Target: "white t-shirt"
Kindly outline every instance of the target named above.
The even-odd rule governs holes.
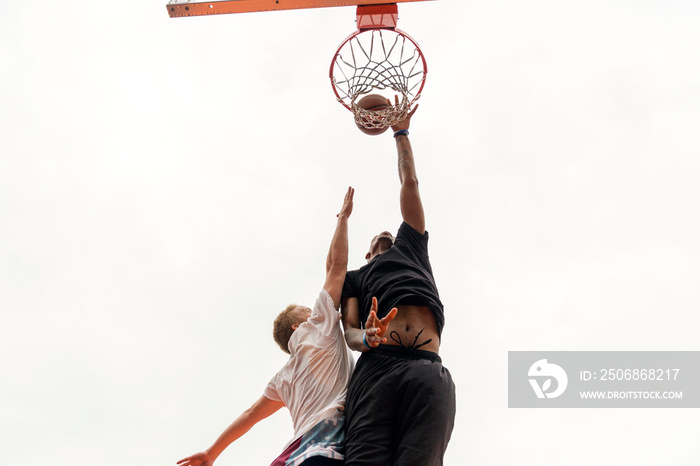
[[[346,344],[340,322],[341,316],[335,307],[329,293],[324,289],[320,294],[312,310],[311,317],[294,331],[289,341],[290,359],[270,381],[264,392],[264,396],[272,400],[284,402],[290,412],[294,427],[294,439],[299,438],[324,419],[336,419],[339,407],[344,409],[347,387],[354,365],[352,354]]]

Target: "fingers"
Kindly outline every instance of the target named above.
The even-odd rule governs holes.
[[[387,326],[394,319],[398,312],[398,308],[394,308],[380,321],[382,325]]]
[[[372,297],[372,303],[369,316],[368,316],[365,324],[365,328],[376,327],[380,323],[376,313],[378,309],[378,303],[376,297]]]
[[[380,329],[376,328],[366,328],[365,333],[365,340],[370,347],[375,348],[380,344],[384,343],[388,340],[382,336],[384,335],[380,333]]]
[[[352,208],[353,204],[352,204],[354,196],[354,188],[348,186],[348,191],[346,192],[341,210],[335,217],[339,217],[342,215],[350,216],[352,212]]]
[[[410,119],[416,111],[419,106],[420,105],[416,105],[408,115],[407,118]],[[398,107],[400,103],[399,99],[399,95],[395,95],[395,101],[394,106],[396,106]],[[391,103],[389,99],[387,99],[387,104],[390,105],[391,105]]]
[[[394,318],[398,312],[398,308],[392,308],[390,312],[386,316],[380,320],[377,316],[378,306],[378,302],[376,297],[373,297],[371,309],[365,327],[368,328],[372,327],[377,329],[380,335],[383,335],[386,330],[388,325]]]
[[[207,453],[200,452],[200,453],[195,454],[185,458],[176,463],[180,466],[205,466],[210,459]]]
[[[410,126],[410,122],[412,117],[418,109],[419,105],[416,105],[410,109],[411,103],[408,103],[408,105],[410,112],[401,120],[392,125],[392,129],[394,132],[402,130],[408,130]],[[399,96],[395,94],[395,105],[398,109],[399,105]]]
[[[381,321],[378,318],[376,312],[378,307],[378,303],[376,297],[373,297],[371,310],[369,315],[365,324],[365,338],[369,346],[373,348],[377,347],[378,345],[386,342],[386,340],[383,336],[385,329],[382,329]]]
[[[381,323],[379,319],[377,317],[376,312],[373,310],[371,310],[366,322],[365,327],[368,328],[374,328],[378,327]]]
[[[194,458],[198,455],[194,455],[189,457],[188,457],[177,462],[178,465],[183,466],[196,466],[202,463],[200,461],[196,458]]]
[[[389,323],[394,319],[398,312],[398,308],[393,308],[385,317],[380,320],[377,316],[378,306],[378,301],[376,297],[373,297],[370,313],[365,324],[365,333],[368,344],[373,348],[382,343],[386,343],[387,340],[384,336],[388,328]]]

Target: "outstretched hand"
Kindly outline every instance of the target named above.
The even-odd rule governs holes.
[[[384,336],[388,328],[389,323],[394,319],[398,311],[397,308],[393,308],[384,318],[380,319],[377,316],[378,303],[376,297],[373,297],[370,313],[365,324],[365,338],[367,343],[371,348],[375,348],[380,344],[384,343],[388,340]]]
[[[404,130],[408,130],[410,126],[410,122],[413,115],[418,108],[417,104],[410,112],[405,119],[398,122],[391,127],[394,132]],[[395,106],[399,106],[399,97],[397,94],[395,97]],[[390,99],[387,99],[387,104],[391,105]]]
[[[354,188],[348,186],[348,190],[345,196],[343,204],[340,211],[337,215],[338,218],[342,217],[349,218],[352,212],[353,206]]]
[[[176,463],[180,466],[211,466],[214,464],[214,460],[210,457],[208,453],[204,452],[201,452],[183,459]]]

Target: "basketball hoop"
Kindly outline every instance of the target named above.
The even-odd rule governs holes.
[[[353,112],[357,124],[369,129],[385,128],[405,119],[410,112],[413,105],[420,97],[424,86],[427,72],[426,61],[417,43],[405,33],[395,28],[396,15],[387,19],[371,22],[371,26],[357,31],[350,36],[341,44],[333,58],[330,69],[331,84],[338,100],[344,107]],[[384,91],[399,96],[399,102],[395,105],[394,96],[387,95],[393,105],[381,111],[368,111],[357,105],[357,100],[374,91]],[[363,24],[361,12],[358,6],[358,25]]]

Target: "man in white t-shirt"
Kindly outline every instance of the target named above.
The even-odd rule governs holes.
[[[346,345],[343,332],[339,324],[341,316],[338,310],[347,267],[348,249],[348,219],[352,212],[354,189],[348,188],[330,247],[326,265],[326,282],[312,310],[303,306],[291,305],[276,318],[274,326],[274,339],[290,357],[284,367],[271,379],[262,396],[227,428],[209,449],[179,461],[179,466],[211,466],[224,449],[258,422],[285,406],[289,409],[294,424],[294,438],[271,466],[285,466],[342,465],[344,461],[344,408],[347,385],[354,365],[351,352]]]

